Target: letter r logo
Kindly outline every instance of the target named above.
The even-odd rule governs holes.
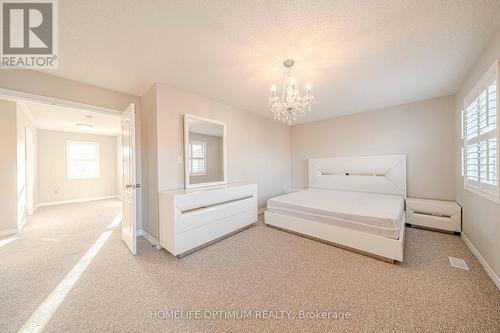
[[[2,40],[3,54],[53,54],[53,48],[54,28],[53,25],[53,3],[49,1],[45,2],[32,2],[2,1]]]

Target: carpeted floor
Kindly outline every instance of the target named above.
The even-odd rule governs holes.
[[[258,225],[180,260],[164,251],[158,251],[141,237],[139,243],[139,254],[133,258],[121,240],[120,227],[116,227],[110,237],[53,315],[45,328],[46,332],[93,332],[116,331],[141,332],[446,332],[500,332],[500,293],[459,237],[418,229],[408,229],[405,253],[405,263],[394,265],[266,227],[260,221]],[[0,332],[17,332],[32,314],[119,214],[121,204],[113,199],[99,202],[40,208],[17,240],[0,247]],[[466,271],[449,266],[448,256],[464,258],[471,270]],[[300,319],[301,311],[316,314],[324,310],[330,318]],[[246,318],[231,318],[234,310],[242,310]],[[263,311],[290,311],[290,317],[279,319],[280,313]],[[183,310],[174,318],[165,318],[172,310]],[[348,312],[350,318],[342,320],[333,318]],[[208,319],[217,315],[229,318]]]

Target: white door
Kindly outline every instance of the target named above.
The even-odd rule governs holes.
[[[135,138],[135,107],[132,103],[122,114],[122,150],[123,172],[123,199],[122,236],[123,240],[134,256],[137,252],[137,243],[136,239],[137,235],[136,225],[137,197],[137,192],[140,186],[137,182],[136,177],[136,161]]]

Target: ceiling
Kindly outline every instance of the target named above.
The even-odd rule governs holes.
[[[59,2],[59,69],[50,73],[63,77],[136,95],[142,95],[156,82],[164,83],[238,108],[271,117],[267,104],[273,82],[280,87],[283,59],[294,58],[299,87],[311,82],[316,101],[313,111],[305,120],[310,121],[416,101],[455,93],[480,52],[500,26],[500,0],[383,0],[361,1],[351,0],[285,1],[252,0],[228,1],[180,1],[67,0]]]
[[[58,131],[74,132],[101,135],[109,135],[116,136],[121,134],[121,120],[120,116],[73,109],[47,104],[27,102],[22,102],[26,105],[28,113],[34,122],[36,127],[42,129]],[[76,126],[76,124],[86,124],[93,125],[93,127],[83,129]]]

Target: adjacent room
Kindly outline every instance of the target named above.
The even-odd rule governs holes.
[[[4,161],[6,184],[13,185],[4,189],[10,200],[2,203],[5,215],[2,221],[1,236],[11,236],[2,241],[6,244],[14,241],[21,235],[29,235],[35,231],[46,236],[41,238],[44,242],[58,242],[69,234],[82,234],[83,230],[101,229],[103,221],[82,221],[81,215],[86,213],[77,210],[75,204],[86,202],[86,208],[92,210],[94,206],[99,207],[101,212],[116,211],[121,215],[121,205],[123,181],[121,116],[117,114],[105,113],[82,109],[77,109],[51,104],[6,97],[7,99],[0,101],[2,108],[5,153],[10,153],[10,158]],[[42,243],[38,247],[39,252],[48,243]],[[17,182],[6,182],[13,179]]]
[[[500,2],[491,0],[353,1],[146,1],[0,0],[2,14],[0,56],[0,257],[0,332],[500,332],[500,215],[499,156]]]

